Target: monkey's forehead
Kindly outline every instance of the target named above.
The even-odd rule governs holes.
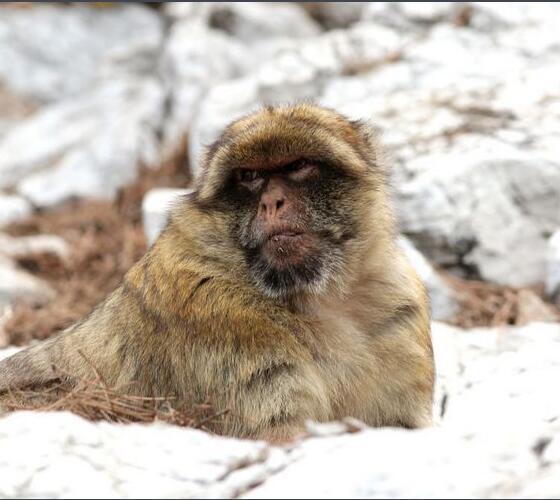
[[[331,110],[307,104],[294,105],[296,106],[269,107],[236,121],[229,126],[215,143],[210,147],[206,167],[224,169],[246,168],[265,169],[280,167],[302,157],[346,166],[355,173],[365,172],[367,159],[367,142],[359,125]]]
[[[233,132],[238,132],[243,131],[246,127],[250,127],[263,122],[276,121],[301,121],[312,122],[324,125],[334,125],[351,128],[353,123],[334,110],[316,105],[305,103],[283,106],[266,106],[235,121],[228,128]]]

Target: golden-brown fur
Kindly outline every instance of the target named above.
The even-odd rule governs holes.
[[[57,376],[51,365],[75,376],[87,376],[93,363],[107,383],[145,396],[174,396],[183,401],[210,402],[218,409],[231,408],[231,416],[222,432],[237,436],[283,440],[301,433],[306,420],[325,421],[352,416],[374,426],[420,427],[430,424],[434,373],[430,335],[429,306],[423,286],[395,244],[394,224],[388,200],[381,150],[372,135],[362,124],[350,122],[334,112],[307,104],[281,108],[269,108],[233,123],[209,150],[196,193],[178,203],[163,234],[142,260],[129,271],[122,285],[82,321],[45,343],[22,352],[0,363],[0,390],[45,382]],[[332,168],[342,169],[356,182],[351,199],[339,200],[353,216],[353,234],[344,245],[344,258],[337,260],[332,276],[321,285],[276,296],[264,293],[250,277],[245,254],[232,238],[231,227],[237,215],[212,207],[228,177],[228,170],[256,165],[273,167],[302,154],[327,159]],[[332,234],[343,229],[333,224]]]

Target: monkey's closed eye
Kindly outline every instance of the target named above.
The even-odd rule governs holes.
[[[308,160],[306,159],[300,159],[290,164],[283,169],[290,178],[296,180],[304,180],[319,172],[319,168]]]
[[[296,171],[302,168],[303,168],[309,164],[308,160],[307,160],[303,158],[289,164],[285,167],[282,169],[287,172],[291,172]]]
[[[235,177],[236,181],[244,183],[250,183],[256,180],[260,177],[256,170],[244,169],[239,169],[235,171]]]

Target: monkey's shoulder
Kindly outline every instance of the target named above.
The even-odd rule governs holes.
[[[285,308],[276,304],[245,283],[237,283],[219,276],[214,276],[183,269],[164,279],[146,279],[145,274],[139,280],[138,276],[127,277],[113,299],[107,302],[106,307],[110,307],[119,315],[124,311],[133,311],[132,316],[140,318],[137,323],[142,326],[143,333],[160,336],[169,340],[186,341],[219,349],[235,349],[245,352],[249,350],[270,350],[279,345],[292,352],[301,351],[307,326],[302,320]]]

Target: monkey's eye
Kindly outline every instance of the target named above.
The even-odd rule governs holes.
[[[293,172],[301,169],[305,167],[309,164],[308,160],[304,159],[300,159],[286,166],[284,170],[289,173],[289,172]]]
[[[300,159],[286,166],[284,170],[291,179],[298,180],[304,180],[319,172],[318,166],[306,159]]]
[[[238,182],[249,183],[253,182],[254,181],[258,178],[260,177],[257,171],[256,170],[244,169],[238,169],[235,173],[235,177]]]

